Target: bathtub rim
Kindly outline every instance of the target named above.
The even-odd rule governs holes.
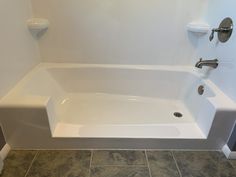
[[[15,97],[18,101],[19,100],[18,91],[24,87],[26,83],[30,81],[33,77],[36,74],[42,70],[46,70],[52,68],[62,69],[81,68],[101,68],[124,69],[146,70],[159,71],[168,71],[185,72],[189,74],[193,75],[203,82],[203,84],[207,85],[213,92],[215,96],[208,97],[206,98],[216,102],[215,106],[220,109],[220,108],[225,109],[232,109],[236,108],[236,103],[217,87],[217,85],[208,78],[205,78],[205,75],[200,72],[195,67],[183,65],[170,66],[168,65],[124,65],[108,64],[91,64],[69,63],[40,63],[28,72],[10,91],[4,96],[0,99],[0,107],[1,107],[5,104],[9,105],[14,105],[13,101],[17,101],[13,98]],[[227,102],[228,103],[223,105],[219,103],[221,103],[222,99],[225,100],[225,104]],[[50,99],[50,95],[48,98],[43,98],[46,99]]]

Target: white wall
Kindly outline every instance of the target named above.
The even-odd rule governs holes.
[[[27,29],[26,20],[31,16],[30,1],[28,0],[0,0],[0,61],[0,98],[8,92],[24,75],[28,71],[36,64],[39,62],[39,56],[38,47],[36,42],[31,36]]]
[[[194,56],[195,46],[191,44],[185,29],[186,24],[193,20],[198,19],[203,9],[205,4],[209,0],[128,0],[32,0],[33,9],[35,17],[41,17],[50,19],[51,25],[46,35],[41,38],[39,42],[42,57],[43,61],[52,62],[69,62],[92,63],[111,63],[134,64],[168,64],[172,65],[177,64],[190,64]]]
[[[234,31],[230,40],[226,43],[220,43],[216,37],[211,43],[208,38],[210,34],[201,39],[198,44],[198,56],[207,59],[211,59],[218,58],[220,62],[219,67],[215,70],[210,73],[210,78],[229,96],[236,101],[236,9],[235,11],[236,4],[236,0],[210,0],[204,17],[206,21],[210,24],[212,28],[218,27],[221,21],[226,17],[231,17],[234,22]]]

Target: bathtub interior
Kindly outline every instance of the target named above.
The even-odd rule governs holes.
[[[8,94],[3,100],[1,105],[16,104],[15,100],[21,100],[31,97],[31,101],[41,97],[42,104],[47,109],[50,128],[53,137],[93,137],[138,138],[189,138],[202,139],[207,138],[210,128],[216,112],[216,106],[212,103],[211,99],[216,97],[215,93],[209,85],[192,72],[188,70],[176,70],[165,68],[152,69],[131,67],[105,67],[101,65],[73,67],[50,67],[43,65],[33,71]],[[196,92],[199,85],[205,85],[205,92],[201,96]],[[174,116],[174,112],[182,113],[183,117],[178,117]],[[27,104],[32,106],[32,101]]]
[[[166,88],[173,88],[174,82],[179,82],[170,77],[173,81],[172,83],[162,79],[158,84],[157,80],[167,75],[167,71],[162,71],[158,77],[154,77],[154,73],[146,70],[128,69],[100,68],[73,68],[68,71],[64,71],[60,69],[49,69],[48,72],[57,82],[64,91],[64,97],[55,107],[60,122],[71,124],[87,124],[91,125],[106,124],[151,124],[170,123],[170,122],[174,112],[170,112],[170,109],[178,111],[183,110],[186,118],[175,120],[172,122],[181,123],[186,122],[184,123],[192,122],[191,115],[179,99],[176,99],[182,91],[180,87],[175,87],[175,89],[168,92]],[[72,78],[72,76],[77,76]]]

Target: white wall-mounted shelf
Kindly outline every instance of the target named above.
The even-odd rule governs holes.
[[[187,25],[187,31],[200,35],[203,35],[208,33],[210,29],[210,26],[207,24],[203,22],[192,22],[188,24]]]
[[[39,18],[32,18],[27,21],[27,25],[29,29],[33,34],[38,36],[40,33],[45,32],[48,28],[50,23],[49,22],[47,19]]]
[[[49,26],[49,21],[47,19],[39,18],[32,18],[27,21],[28,27],[30,30],[43,30],[48,28]]]

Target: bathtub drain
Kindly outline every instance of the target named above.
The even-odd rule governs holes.
[[[183,116],[183,114],[179,112],[174,112],[174,116],[178,118],[184,117]]]

